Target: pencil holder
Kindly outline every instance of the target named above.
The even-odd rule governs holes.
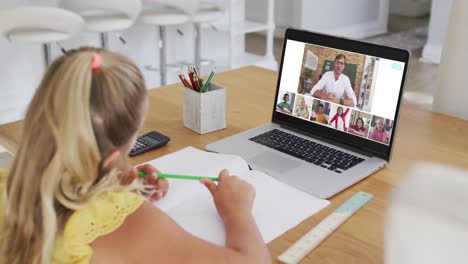
[[[184,88],[183,118],[184,126],[191,129],[199,134],[203,134],[226,128],[226,89],[214,84],[209,84],[209,87],[202,93],[200,93],[188,88]]]

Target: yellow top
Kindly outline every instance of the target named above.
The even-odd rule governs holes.
[[[323,123],[323,124],[327,124],[327,120],[326,116],[322,113],[317,113],[316,116],[316,122]]]
[[[127,216],[136,211],[144,201],[144,198],[132,192],[123,191],[123,192],[104,193],[99,196],[89,203],[88,207],[73,212],[71,216],[66,223],[62,234],[56,239],[52,263],[71,263],[78,264],[89,263],[93,253],[92,249],[89,244],[99,237],[111,233],[120,227],[123,223]],[[0,179],[2,179],[5,172],[5,170],[0,170]],[[1,201],[0,202],[0,208],[3,208]]]

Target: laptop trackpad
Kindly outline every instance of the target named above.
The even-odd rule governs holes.
[[[282,172],[288,171],[301,165],[301,163],[281,155],[273,151],[266,151],[257,155],[250,159],[253,166],[257,165],[268,169],[274,171],[281,173]]]

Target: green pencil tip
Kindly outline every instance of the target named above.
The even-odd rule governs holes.
[[[150,176],[148,174],[142,171],[139,171],[138,174],[139,177],[145,177]]]

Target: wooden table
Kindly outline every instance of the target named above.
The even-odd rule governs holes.
[[[303,260],[303,263],[382,263],[384,251],[384,225],[385,213],[391,192],[400,179],[414,163],[420,160],[428,160],[468,168],[468,141],[466,137],[468,132],[468,122],[444,115],[424,111],[404,104],[400,116],[400,121],[397,131],[393,159],[386,168],[374,174],[332,198],[331,205],[275,240],[268,245],[274,259],[302,235],[358,191],[366,191],[376,196],[367,205],[351,218]],[[248,67],[216,75],[213,82],[228,88],[227,125],[226,129],[201,136],[184,127],[182,121],[182,87],[178,84],[150,91],[151,104],[148,118],[141,133],[153,130],[159,131],[171,137],[171,142],[165,147],[131,159],[133,164],[138,164],[178,150],[190,145],[203,150],[206,144],[271,121],[272,102],[275,94],[277,73],[259,67]],[[0,145],[6,144],[12,146],[18,141],[21,121],[0,126]]]

